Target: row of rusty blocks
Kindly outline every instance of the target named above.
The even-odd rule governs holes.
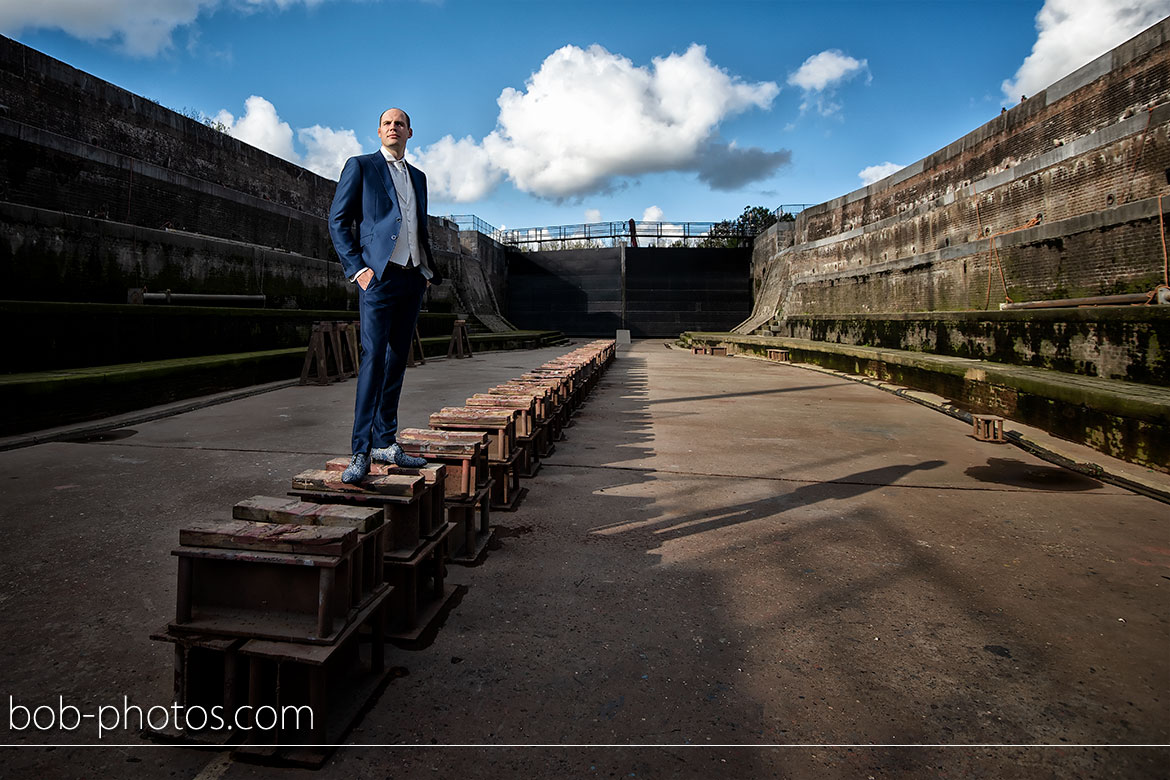
[[[374,465],[368,478],[354,487],[339,480],[348,459],[337,458],[294,477],[288,498],[256,496],[235,505],[231,522],[197,523],[181,530],[176,618],[152,637],[175,644],[175,702],[251,713],[262,707],[306,707],[305,722],[242,732],[250,742],[236,750],[243,757],[319,765],[329,753],[319,746],[336,744],[385,679],[384,642],[411,642],[432,626],[456,592],[445,580],[448,560],[473,560],[490,538],[489,509],[494,498],[518,504],[519,478],[551,452],[553,431],[559,432],[615,353],[614,342],[600,342],[549,363],[531,373],[468,400],[466,410],[481,411],[479,431],[465,413],[449,430],[402,431],[398,439],[405,449],[432,461],[418,470]],[[181,735],[189,741],[226,742],[241,732],[212,730]]]
[[[399,432],[398,441],[406,452],[447,464],[460,476],[457,492],[447,496],[448,517],[458,527],[452,547],[454,562],[476,562],[491,539],[490,510],[515,511],[529,490],[520,480],[535,477],[545,457],[550,456],[572,416],[616,352],[615,342],[595,342],[512,380],[467,398],[462,407],[447,407],[429,416],[430,429],[409,429]]]

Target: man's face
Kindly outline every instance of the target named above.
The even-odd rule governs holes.
[[[408,139],[412,137],[412,131],[408,123],[408,119],[404,112],[398,109],[389,109],[381,115],[378,132],[382,144],[396,158],[401,158],[405,150]]]

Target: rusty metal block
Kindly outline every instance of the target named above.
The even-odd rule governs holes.
[[[510,458],[504,461],[495,461],[489,460],[489,468],[492,474],[493,486],[491,497],[491,508],[496,510],[509,511],[514,511],[527,493],[527,488],[520,487],[520,461],[522,453],[516,450]]]
[[[442,605],[451,594],[451,590],[445,585],[446,565],[449,555],[449,538],[454,525],[449,523],[411,557],[388,553],[385,558],[386,579],[394,588],[387,619],[386,636],[402,639],[416,638],[435,615],[433,610]]]
[[[394,516],[395,523],[387,527],[385,520],[387,513],[382,506],[311,502],[285,497],[254,496],[233,506],[233,517],[239,520],[273,524],[287,523],[309,525],[333,526],[353,529],[357,534],[357,549],[352,557],[350,593],[355,607],[382,582],[381,560],[387,538],[394,538],[393,527],[400,519]]]
[[[483,553],[492,535],[490,516],[491,494],[493,490],[494,482],[490,482],[475,493],[475,495],[466,500],[448,502],[448,514],[452,527],[450,538],[450,559],[452,563],[465,564],[475,563]]]
[[[169,626],[164,626],[151,634],[150,639],[174,644],[174,663],[173,701],[185,707],[202,707],[206,712],[221,706],[226,713],[234,713],[237,707],[246,701],[248,670],[248,660],[238,652],[246,639],[208,635],[185,635],[173,632]],[[233,740],[235,733],[233,729],[194,728],[195,723],[187,723],[182,730],[169,721],[165,730],[152,732],[165,739],[213,745],[225,744]],[[225,718],[229,725],[233,722]]]
[[[184,538],[199,542],[201,546],[181,546],[172,551],[179,563],[175,621],[169,627],[176,633],[294,640],[312,643],[331,643],[353,617],[354,599],[354,567],[362,564],[355,559],[357,533],[351,529],[308,526],[269,526],[273,528],[298,528],[339,535],[333,545],[341,549],[340,554],[319,554],[325,545],[315,543],[299,549],[286,539],[289,551],[259,549],[257,540],[267,535],[263,529],[242,533],[239,520],[230,522],[219,537],[205,524],[184,530]],[[248,549],[231,549],[242,538]],[[386,587],[379,583],[365,601]],[[355,540],[351,547],[346,538]]]
[[[973,429],[974,436],[977,440],[998,443],[1005,442],[1003,431],[1004,418],[992,415],[972,415]]]
[[[381,688],[386,679],[384,627],[391,590],[387,586],[377,599],[366,605],[334,643],[327,645],[309,645],[293,642],[250,640],[241,645],[239,652],[248,662],[247,711],[241,714],[244,719],[269,706],[279,712],[293,712],[295,708],[308,707],[312,714],[301,708],[297,718],[275,719],[275,729],[255,718],[247,720],[247,743],[236,750],[238,756],[254,762],[273,761],[315,768],[321,765]],[[361,627],[368,627],[369,642],[363,641]]]

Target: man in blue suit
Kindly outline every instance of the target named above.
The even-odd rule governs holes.
[[[352,459],[341,479],[347,483],[358,483],[368,474],[371,460],[415,468],[427,465],[425,460],[406,455],[396,442],[397,412],[410,345],[426,287],[443,281],[431,254],[427,221],[427,187],[424,173],[406,162],[403,157],[408,139],[412,137],[409,117],[402,109],[390,108],[380,116],[378,132],[382,147],[373,154],[350,157],[342,170],[329,216],[329,231],[347,278],[358,285],[363,357],[359,368],[351,449]]]

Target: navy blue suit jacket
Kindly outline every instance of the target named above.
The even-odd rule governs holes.
[[[347,161],[340,176],[329,215],[329,231],[347,278],[352,278],[365,267],[370,267],[380,281],[399,237],[403,218],[386,161],[380,150],[371,154],[352,157]],[[432,285],[443,281],[431,252],[427,219],[427,190],[425,173],[407,163],[407,168],[414,191],[414,201],[417,213],[418,245],[426,255],[427,266],[433,272]]]

